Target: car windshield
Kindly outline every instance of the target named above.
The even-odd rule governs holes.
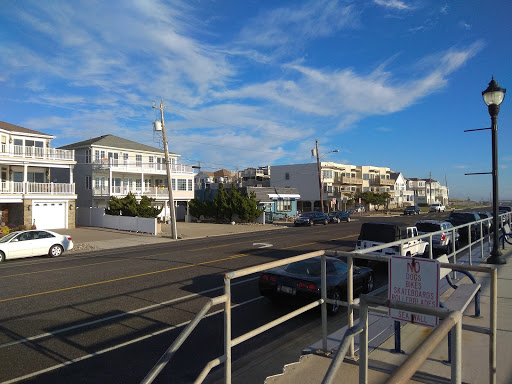
[[[337,216],[338,212],[331,212],[327,215],[330,217],[332,217]]]
[[[13,232],[6,235],[1,238],[0,239],[0,243],[8,242],[10,240],[18,234],[20,233],[18,232]]]
[[[301,275],[320,276],[321,272],[321,264],[319,260],[304,260],[298,262],[287,265],[284,269],[289,273]]]
[[[429,223],[426,222],[422,223],[419,222],[415,224],[419,232],[435,232],[440,230],[440,226],[439,224]]]
[[[300,216],[303,217],[314,217],[315,215],[315,213],[313,212],[306,212],[308,213],[304,213]]]

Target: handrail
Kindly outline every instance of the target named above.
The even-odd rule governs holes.
[[[352,286],[353,272],[353,258],[377,261],[389,261],[389,257],[381,255],[369,255],[364,253],[372,250],[374,247],[355,252],[319,250],[297,256],[229,272],[224,275],[224,295],[209,300],[162,356],[141,383],[150,384],[165,366],[213,305],[224,303],[224,354],[206,364],[203,370],[194,383],[201,383],[213,368],[224,363],[225,383],[231,384],[231,348],[314,307],[321,305],[322,329],[322,347],[325,352],[327,348],[327,303],[342,304],[348,306],[349,330],[353,328],[353,310],[358,307],[360,314],[368,311],[367,302],[382,300],[391,307],[401,309],[403,305],[415,312],[445,316],[447,310],[440,308],[425,307],[362,295],[367,301],[361,300],[358,305],[353,299],[352,290],[347,290],[347,302],[326,298],[326,279],[325,256],[347,256],[348,273],[348,287]],[[271,322],[236,338],[231,340],[231,280],[237,278],[249,275],[279,266],[311,258],[321,256],[322,262],[322,273],[321,298]],[[490,313],[490,324],[488,332],[480,332],[489,334],[489,361],[490,383],[495,383],[496,377],[496,344],[497,322],[497,271],[495,267],[483,267],[446,263],[440,263],[440,267],[468,271],[485,272],[491,275]],[[360,380],[365,380],[367,373],[368,344],[367,321],[360,316],[360,325],[367,328],[360,332],[362,339],[359,344],[366,348],[361,348],[360,355]],[[353,356],[353,338],[343,344],[343,349],[350,350]],[[458,351],[459,344],[455,343],[454,350]],[[453,332],[458,335],[459,331]]]
[[[142,381],[141,384],[150,384],[154,380],[180,347],[206,314],[212,306],[226,302],[227,298],[225,294],[224,295],[209,299],[207,303],[203,307],[196,315],[192,321],[190,322],[166,351]]]

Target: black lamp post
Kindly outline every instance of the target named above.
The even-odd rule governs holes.
[[[499,249],[499,208],[498,185],[498,152],[497,129],[497,119],[500,109],[500,105],[505,97],[506,89],[500,87],[493,77],[488,87],[482,94],[484,101],[488,107],[488,109],[491,119],[492,141],[492,176],[493,198],[493,221],[494,225],[493,240],[493,247],[487,262],[491,264],[507,264]]]

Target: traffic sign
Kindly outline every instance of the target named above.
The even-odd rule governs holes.
[[[440,265],[437,260],[408,257],[392,256],[389,262],[389,289],[388,298],[391,300],[396,300],[407,303],[435,307],[439,307],[439,291]],[[389,308],[389,314],[393,319],[432,327],[437,326],[439,320],[438,317]]]

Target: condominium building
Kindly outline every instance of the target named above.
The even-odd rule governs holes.
[[[155,199],[155,206],[164,208],[160,216],[166,220],[170,217],[169,202],[169,195],[165,154],[163,150],[112,135],[105,135],[99,137],[67,145],[61,148],[75,151],[77,163],[75,170],[75,177],[78,207],[108,207],[107,201],[112,197],[123,197],[132,192],[138,199],[142,196],[147,196]],[[179,164],[179,154],[169,153],[173,198],[175,202],[177,219],[184,219],[188,201],[194,198],[194,173],[191,166]]]

